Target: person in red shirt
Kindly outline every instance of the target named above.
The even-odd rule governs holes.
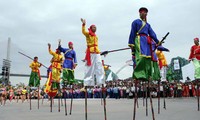
[[[199,38],[194,38],[194,42],[195,46],[194,44],[191,48],[190,56],[189,57],[189,61],[191,61],[192,59],[195,69],[195,76],[194,74],[195,79],[200,79],[200,49],[199,42]]]
[[[186,85],[186,89],[185,87],[186,91],[186,97],[189,97],[189,87],[187,83]]]
[[[192,95],[195,96],[196,96],[196,89],[194,84],[192,82]]]

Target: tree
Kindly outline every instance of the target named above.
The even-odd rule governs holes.
[[[182,75],[182,67],[190,63],[189,62],[187,59],[177,56],[179,57],[172,58],[171,61],[171,62],[168,67],[167,72],[167,80],[170,81],[174,80],[175,81],[180,81],[182,78],[183,80]]]

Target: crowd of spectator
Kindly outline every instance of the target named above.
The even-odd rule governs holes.
[[[154,98],[159,96],[162,97],[174,98],[175,97],[196,97],[200,92],[200,88],[198,91],[196,82],[186,82],[188,83],[175,82],[171,83],[167,82],[160,82],[160,86],[157,82],[151,82],[148,87],[148,82],[138,82],[136,90],[135,86],[135,82],[131,80],[115,80],[117,81],[112,81],[106,82],[105,88],[103,90],[105,92],[102,92],[102,89],[100,86],[87,87],[87,98],[102,98],[103,94],[106,98],[111,99],[131,99],[135,96],[136,92],[135,91],[137,90],[137,94],[138,98],[146,97],[146,93],[149,98],[150,94]],[[8,101],[12,102],[13,98],[17,103],[20,99],[22,103],[23,102],[31,97],[31,99],[35,99],[40,98],[49,98],[47,94],[44,91],[44,87],[37,89],[39,88],[31,88],[27,86],[20,86],[16,87],[12,86],[7,86],[1,85],[0,88],[0,105],[4,105],[6,104],[6,100],[10,100]],[[85,98],[86,92],[86,91],[85,87],[81,84],[75,84],[73,88],[73,92],[70,85],[69,86],[61,87],[61,90],[59,90],[59,94],[54,98],[62,97],[60,98],[71,98],[73,94],[73,99],[78,99]]]

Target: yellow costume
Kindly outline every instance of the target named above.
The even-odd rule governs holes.
[[[59,83],[60,82],[60,78],[62,66],[61,67],[63,58],[64,57],[60,54],[56,54],[58,53],[54,52],[50,49],[49,48],[49,52],[53,57],[51,61],[52,65],[52,81],[55,82]]]
[[[34,86],[35,87],[40,85],[40,79],[41,81],[40,74],[39,67],[41,67],[41,64],[37,62],[33,61],[30,65],[31,66],[29,66],[32,70],[29,81],[29,86],[33,86],[32,87]]]
[[[98,47],[98,38],[95,34],[95,36],[90,35],[89,32],[86,31],[85,28],[86,30],[85,26],[86,25],[82,26],[82,33],[85,35],[88,49],[89,49],[90,53],[95,53],[99,54],[100,52],[99,48]]]
[[[104,69],[101,60],[100,51],[98,45],[98,38],[95,33],[92,32],[91,29],[93,25],[90,26],[89,31],[90,32],[86,32],[85,28],[85,24],[83,24],[82,27],[82,33],[85,35],[87,44],[87,48],[86,55],[85,59],[87,63],[86,64],[86,69],[84,79],[84,86],[94,86],[95,84],[94,79],[96,78],[96,81],[97,85],[101,85],[105,83],[104,74]],[[94,77],[95,75],[95,78]]]
[[[160,61],[162,66],[159,67],[161,68],[163,66],[167,66],[167,62],[165,57],[162,51],[157,50],[156,52],[158,59],[159,63]],[[160,66],[160,63],[159,64]]]
[[[157,54],[159,64],[161,77],[161,81],[166,81],[166,77],[167,69],[166,71],[167,67],[167,62],[165,57],[162,51],[157,50],[156,52],[156,56]]]

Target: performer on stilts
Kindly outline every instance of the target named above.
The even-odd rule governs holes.
[[[159,90],[158,98],[160,98],[160,85],[162,82],[163,81],[167,81],[166,77],[167,71],[167,62],[163,52],[161,50],[157,50],[156,52],[157,58],[158,56],[158,60],[159,68],[160,68],[161,80],[158,81],[158,92]],[[163,95],[164,99],[163,98],[164,102],[164,108],[166,109],[165,95],[164,97]],[[158,111],[158,115],[160,112],[160,106],[159,104]],[[164,90],[163,92],[165,92]]]
[[[73,86],[75,82],[74,72],[74,68],[75,69],[77,65],[77,61],[76,52],[74,51],[73,44],[72,42],[69,42],[68,45],[69,48],[65,48],[61,47],[61,40],[59,40],[59,45],[58,49],[63,53],[64,53],[65,60],[64,60],[63,64],[63,68],[62,83],[65,85],[62,87],[67,87],[67,85],[70,85],[71,89],[71,97],[70,112],[70,116],[72,111],[73,93]],[[66,114],[67,116],[67,111]],[[66,101],[66,97],[65,100]],[[66,102],[64,103],[66,104]]]
[[[132,22],[131,30],[128,43],[133,53],[131,54],[135,54],[135,61],[136,63],[133,74],[133,78],[135,81],[135,88],[137,88],[137,80],[141,80],[150,82],[150,81],[152,78],[152,65],[151,54],[150,45],[152,44],[150,38],[152,38],[155,42],[157,46],[161,44],[157,38],[155,33],[151,27],[149,23],[147,23],[147,19],[146,18],[148,11],[148,9],[144,7],[143,7],[139,9],[139,11],[140,19],[137,19]],[[133,120],[135,120],[136,110],[136,102],[137,98],[135,98],[134,105],[134,109]],[[153,120],[155,119],[154,116],[153,108],[152,104],[151,104]],[[151,97],[150,98],[151,100]]]
[[[29,84],[28,84],[30,87],[30,91],[29,89],[30,95],[29,93],[30,97],[30,111],[31,109],[31,87],[38,87],[38,110],[39,108],[39,90],[41,77],[40,74],[40,70],[39,69],[42,65],[42,64],[38,62],[38,58],[39,57],[35,56],[33,62],[28,66],[32,69],[29,81]]]
[[[158,90],[157,94],[158,100],[158,114],[160,114],[160,82],[162,78],[163,77],[165,77],[165,81],[166,79],[166,67],[167,65],[166,58],[165,61],[166,62],[162,64],[162,63],[159,62],[164,62],[164,61],[164,60],[161,60],[161,58],[158,58],[161,57],[161,54],[161,52],[163,56],[162,57],[162,58],[163,59],[165,58],[164,55],[162,51],[164,51],[168,52],[170,51],[166,48],[162,46],[158,46],[156,49],[156,45],[154,41],[152,41],[152,47],[151,52],[153,49],[152,56],[152,64],[153,62],[152,66],[153,64],[152,68],[153,66],[152,80],[157,81],[158,85]],[[165,65],[164,73],[165,71],[165,76],[162,76],[164,74],[160,74],[163,72],[161,72],[161,68],[164,67]],[[160,54],[157,54],[159,53],[160,53]],[[158,55],[160,55],[160,56],[158,56]],[[161,66],[162,65],[164,66]]]
[[[160,71],[161,77],[161,81],[168,81],[166,80],[167,66],[168,66],[167,63],[164,53],[160,50],[158,50],[157,49],[156,54],[158,58],[158,60]]]
[[[53,57],[51,60],[52,76],[51,82],[52,84],[51,89],[54,90],[59,90],[60,88],[60,79],[62,68],[63,56],[61,55],[61,51],[58,49],[56,49],[56,52],[53,52],[51,49],[51,45],[49,42],[48,47],[49,52]]]
[[[61,94],[57,91],[60,91],[60,78],[62,69],[63,55],[62,57],[61,53],[59,49],[56,49],[56,50],[54,53],[51,49],[51,45],[52,44],[48,43],[48,48],[49,54],[51,54],[53,56],[50,62],[51,62],[51,66],[49,67],[49,71],[47,85],[45,89],[45,91],[51,98],[51,102],[52,100],[56,95],[58,92],[59,96]],[[58,111],[60,111],[60,106],[58,106]],[[59,103],[57,104],[60,105]],[[59,102],[61,101],[57,101]]]
[[[105,82],[104,69],[102,63],[101,57],[100,55],[100,51],[98,45],[98,38],[96,34],[95,35],[96,30],[96,26],[95,25],[91,25],[90,28],[87,29],[90,31],[86,31],[86,20],[85,20],[81,18],[82,26],[82,32],[86,38],[87,47],[86,54],[85,58],[86,64],[85,63],[86,69],[84,79],[84,85],[86,90],[85,95],[85,119],[87,120],[87,87],[89,86],[93,86],[95,85],[95,81],[94,81],[96,78],[96,85],[98,86],[102,85],[102,86],[103,93],[105,94],[104,86]],[[104,119],[107,120],[106,112],[105,97],[103,98],[104,104]]]
[[[200,51],[199,38],[194,38],[194,45],[191,47],[190,52],[189,61],[192,61],[194,65],[195,71],[194,77],[197,82],[197,107],[198,111],[200,110],[199,105],[199,94],[200,96],[199,90],[199,86],[200,82],[199,84],[200,78]]]
[[[38,87],[40,85],[41,75],[40,77],[40,72],[39,68],[40,68],[42,64],[38,62],[38,57],[34,57],[34,59],[32,63],[31,63],[29,67],[32,69],[29,81],[29,86],[32,87]]]

